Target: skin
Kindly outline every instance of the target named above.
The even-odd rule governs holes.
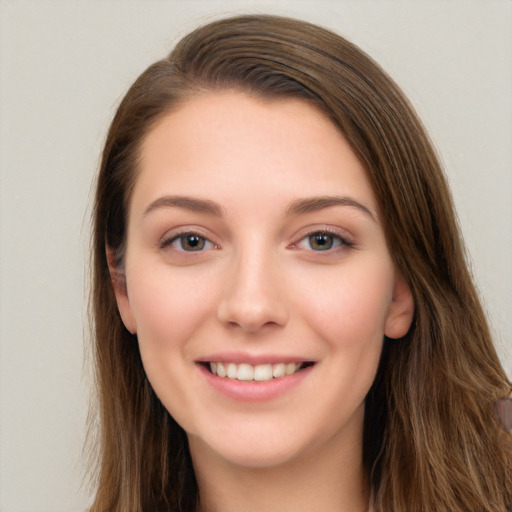
[[[410,291],[394,267],[379,218],[378,206],[363,168],[342,135],[326,116],[302,100],[263,101],[240,92],[228,91],[197,95],[158,122],[143,142],[139,172],[130,202],[125,267],[126,286],[116,285],[118,307],[127,329],[137,334],[145,371],[160,400],[188,435],[203,510],[288,510],[366,511],[368,496],[361,460],[364,400],[376,374],[384,336],[400,338],[408,331],[414,310]],[[234,398],[212,387],[203,363],[211,357],[253,361],[301,360],[315,363],[288,390],[264,400]],[[190,250],[183,233],[195,233],[196,251]]]

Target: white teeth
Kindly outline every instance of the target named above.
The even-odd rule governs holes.
[[[288,363],[286,366],[286,375],[292,375],[296,370],[296,365],[293,363]]]
[[[217,375],[220,377],[226,377],[227,374],[225,369],[224,364],[219,362],[218,364],[217,362]]]
[[[283,377],[286,373],[286,366],[284,363],[280,363],[273,366],[273,377],[276,378]]]
[[[254,376],[254,369],[252,365],[246,364],[241,364],[239,365],[238,366],[238,370],[236,376],[237,380],[248,381],[253,380]]]
[[[227,367],[227,377],[231,379],[236,379],[237,377],[237,368],[236,364],[232,363],[229,363]]]
[[[264,381],[271,380],[273,377],[272,365],[270,364],[265,364],[261,365],[258,365],[254,367],[254,380],[259,381]]]
[[[211,362],[209,365],[211,373],[223,378],[235,379],[241,381],[267,381],[276,378],[292,375],[302,368],[302,364],[298,363],[292,363],[262,364],[254,366],[246,363],[237,364],[233,363]]]

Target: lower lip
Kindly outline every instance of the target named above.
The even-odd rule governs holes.
[[[311,372],[313,365],[303,369],[292,375],[276,378],[266,381],[241,381],[215,375],[202,365],[197,365],[207,383],[213,389],[228,397],[239,401],[252,402],[263,402],[273,400],[290,391],[300,384]]]

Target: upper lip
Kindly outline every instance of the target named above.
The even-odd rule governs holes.
[[[257,355],[238,352],[220,352],[218,353],[213,353],[203,357],[197,358],[196,363],[222,362],[240,364],[249,364],[254,366],[261,364],[296,363],[315,362],[312,358],[306,358],[302,356],[270,354],[261,354]]]

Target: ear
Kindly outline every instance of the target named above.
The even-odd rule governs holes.
[[[409,287],[402,275],[397,272],[393,290],[391,303],[389,307],[384,329],[384,333],[387,338],[398,339],[406,335],[410,328],[413,319],[414,311],[414,301]]]
[[[135,321],[128,295],[126,281],[126,275],[124,270],[119,263],[114,250],[107,248],[106,250],[106,254],[109,271],[118,309],[123,322],[127,330],[132,334],[136,334],[137,330]]]

